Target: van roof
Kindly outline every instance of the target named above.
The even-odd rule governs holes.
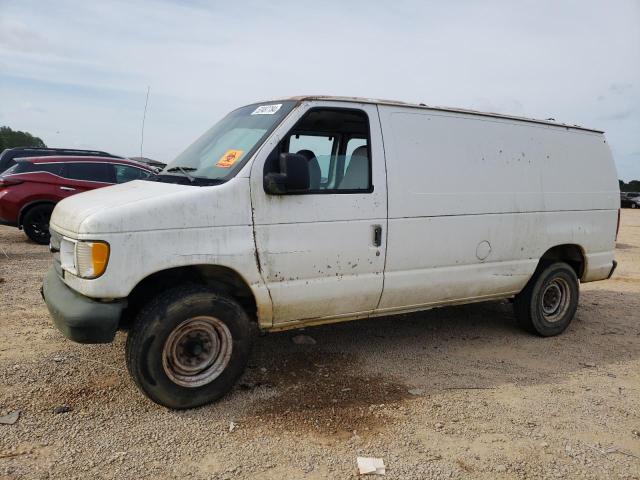
[[[553,119],[546,119],[544,120],[489,112],[485,112],[467,109],[426,105],[422,103],[416,104],[394,100],[376,99],[357,97],[334,96],[314,95],[305,95],[286,98],[286,100],[304,101],[307,100],[324,100],[342,102],[353,102],[386,105],[391,105],[423,109],[457,113],[497,118],[507,119],[539,124],[575,129],[603,134],[605,131],[575,125],[571,125],[557,122]]]

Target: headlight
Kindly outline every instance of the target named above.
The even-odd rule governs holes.
[[[108,262],[109,254],[109,246],[106,242],[74,240],[64,237],[60,243],[60,260],[62,269],[82,278],[91,279],[97,278],[104,273]]]

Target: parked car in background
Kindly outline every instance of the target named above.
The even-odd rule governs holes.
[[[155,173],[153,169],[140,163],[114,157],[72,156],[53,156],[53,157],[19,158],[16,164],[0,175],[0,224],[13,226],[23,229],[27,236],[36,243],[45,244],[49,243],[49,219],[56,203],[65,198],[86,191],[114,184],[123,183],[133,180],[146,178]]]
[[[17,158],[52,156],[82,156],[118,158],[123,158],[102,151],[92,150],[71,149],[38,147],[16,147],[14,148],[8,148],[2,151],[0,155],[0,174],[16,164]]]
[[[621,208],[640,208],[640,192],[621,192]]]
[[[629,201],[627,196],[627,192],[622,192],[621,190],[620,195],[620,200],[621,208],[625,208],[630,207]]]

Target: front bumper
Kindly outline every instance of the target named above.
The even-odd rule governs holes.
[[[78,293],[66,286],[59,277],[52,266],[44,279],[42,290],[42,295],[55,325],[67,338],[80,343],[108,343],[113,340],[121,318],[123,311],[127,304],[126,300],[118,300],[110,302],[101,302],[93,300]]]

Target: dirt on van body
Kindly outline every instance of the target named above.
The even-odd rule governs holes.
[[[0,478],[118,478],[213,478],[308,479],[357,477],[356,456],[383,457],[388,478],[640,478],[640,211],[623,210],[617,253],[619,269],[611,280],[583,285],[577,317],[564,335],[546,339],[534,337],[516,328],[509,302],[496,302],[433,310],[429,312],[305,329],[317,344],[295,345],[290,339],[300,332],[286,332],[257,337],[247,373],[231,394],[215,404],[191,411],[169,411],[150,402],[138,392],[126,372],[123,353],[125,334],[119,333],[114,344],[86,346],[66,341],[51,324],[38,289],[50,261],[48,248],[29,243],[20,231],[0,226],[0,416],[20,410],[19,420],[11,425],[0,424]]]

